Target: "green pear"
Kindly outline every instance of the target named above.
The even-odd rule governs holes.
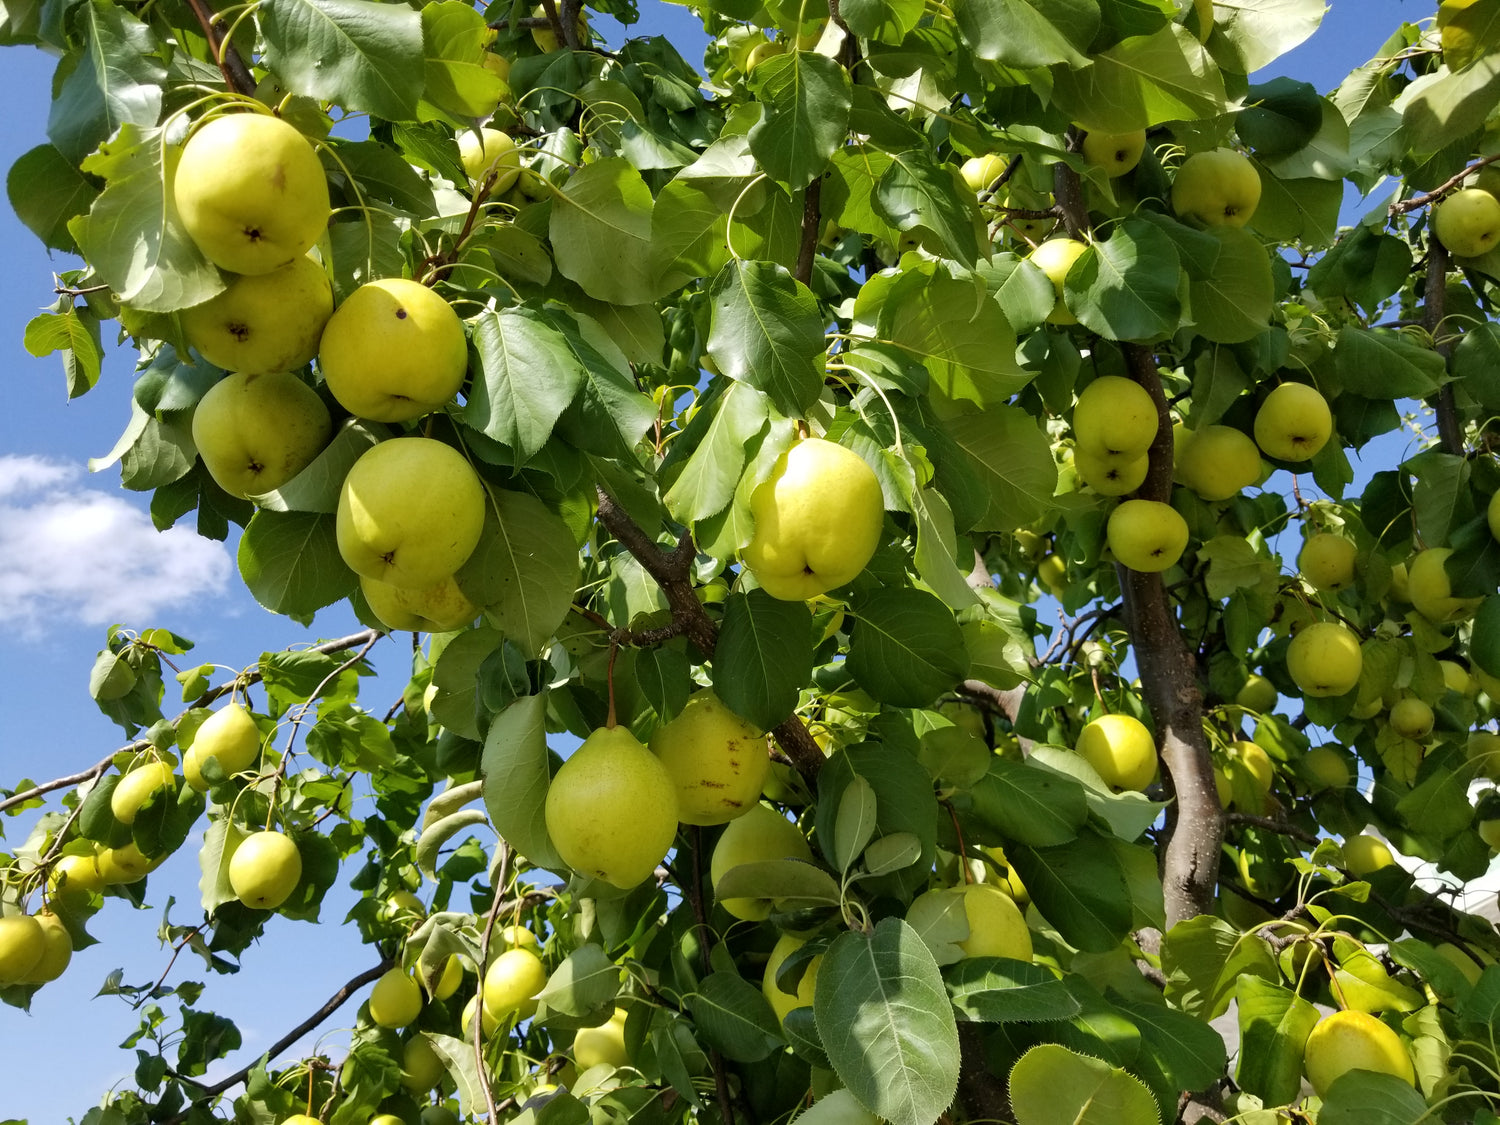
[[[491,197],[501,195],[515,183],[520,173],[520,152],[509,135],[496,129],[486,127],[478,130],[467,130],[459,134],[458,143],[460,157],[467,175],[477,185],[493,172],[495,179],[490,190]]]
[[[318,394],[294,375],[287,372],[237,372],[219,381],[201,398],[193,414],[192,435],[207,471],[226,492],[241,498],[273,492],[301,472],[326,446],[333,432],[329,412]]]
[[[1172,184],[1171,201],[1174,212],[1185,220],[1206,227],[1223,225],[1241,227],[1249,222],[1257,208],[1262,190],[1259,173],[1248,158],[1234,150],[1221,148],[1189,156],[1177,171]]]
[[[222,293],[181,313],[183,330],[190,344],[209,362],[230,371],[263,373],[289,371],[302,367],[316,357],[322,332],[333,310],[332,288],[325,269],[315,260],[305,254],[267,274],[237,276]]]
[[[1438,239],[1451,254],[1460,257],[1477,257],[1494,248],[1500,241],[1500,202],[1489,192],[1477,186],[1460,190],[1442,201],[1437,207],[1433,222],[1433,229]]]
[[[259,758],[262,745],[261,734],[251,714],[242,704],[232,702],[203,720],[183,756],[183,774],[189,785],[201,793],[210,787],[201,772],[203,764],[213,758],[225,774],[231,776],[250,767]]]
[[[1332,416],[1326,399],[1313,387],[1301,383],[1287,382],[1275,387],[1262,403],[1254,419],[1254,434],[1256,443],[1267,456],[1286,462],[1301,462],[1309,460],[1321,450],[1332,435]]]
[[[300,880],[302,873],[301,855],[293,841],[285,834],[272,830],[264,830],[252,834],[242,840],[231,856],[228,874],[231,887],[243,904],[254,909],[273,910],[285,902]]]
[[[717,886],[727,872],[738,866],[789,859],[811,862],[813,857],[806,838],[799,827],[768,806],[757,803],[743,815],[729,822],[715,846],[710,863],[710,881],[717,897]],[[743,920],[758,921],[768,917],[774,905],[773,900],[756,898],[719,898],[718,902],[728,913]]]
[[[1305,626],[1296,634],[1287,650],[1286,661],[1288,673],[1306,697],[1333,697],[1345,695],[1358,684],[1363,665],[1362,654],[1358,637],[1343,624],[1336,622],[1316,622]]]
[[[679,820],[684,824],[713,825],[726,823],[755,808],[770,764],[764,734],[726,707],[709,688],[694,693],[677,716],[657,728],[650,739],[650,748],[666,768],[676,788]]]
[[[409,589],[361,575],[361,588],[372,612],[389,631],[447,632],[469,625],[481,612],[469,599],[451,575],[427,588]]]
[[[1167,503],[1136,499],[1123,502],[1111,512],[1106,527],[1107,542],[1116,559],[1129,569],[1146,573],[1164,571],[1177,563],[1186,548],[1189,538],[1187,522]]]
[[[1132,716],[1114,712],[1094,720],[1084,726],[1075,745],[1075,751],[1085,758],[1106,783],[1115,789],[1141,791],[1150,784],[1157,772],[1157,752],[1154,738],[1149,728]]]

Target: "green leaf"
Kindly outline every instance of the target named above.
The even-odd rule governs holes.
[[[567,870],[550,839],[544,816],[545,796],[550,784],[549,755],[546,740],[546,696],[524,696],[494,718],[485,737],[480,771],[484,781],[484,803],[491,822],[502,838],[535,865],[556,871]]]
[[[957,1087],[959,1060],[957,1028],[938,968],[925,944],[905,922],[895,917],[879,921],[870,935],[847,931],[835,939],[824,956],[814,1001],[815,1020],[826,1053],[841,1081],[872,1112],[895,1125],[930,1125],[950,1103]]]
[[[1234,995],[1240,975],[1246,972],[1266,981],[1279,983],[1281,975],[1274,956],[1266,942],[1256,937],[1243,935],[1223,920],[1210,915],[1201,915],[1177,924],[1164,935],[1162,947],[1162,968],[1167,980],[1165,994],[1169,1001],[1189,1014],[1209,1021],[1223,1014]]]
[[[1133,915],[1125,875],[1118,856],[1094,830],[1084,828],[1073,841],[1059,846],[1040,848],[1018,845],[1007,848],[1006,855],[1018,872],[1037,910],[1074,946],[1087,952],[1108,952],[1131,931]]]
[[[436,690],[428,707],[434,719],[457,736],[477,741],[485,736],[478,719],[483,709],[479,699],[480,671],[492,653],[501,648],[504,636],[497,630],[484,626],[455,634],[437,655],[431,681]],[[503,830],[492,813],[491,821],[503,835]]]
[[[723,268],[707,294],[713,306],[707,351],[726,376],[763,391],[784,414],[801,416],[816,398],[823,384],[817,359],[824,351],[823,321],[815,296],[783,267],[772,263],[734,261]]]
[[[69,221],[88,210],[98,193],[92,183],[54,145],[41,145],[26,152],[12,165],[7,177],[7,195],[19,219],[49,248],[67,252],[76,252],[75,242],[68,228]]]
[[[966,469],[989,498],[989,506],[977,525],[979,530],[1008,531],[1031,524],[1052,508],[1052,498],[1057,485],[1057,468],[1052,456],[1050,440],[1030,415],[1015,407],[1001,406],[947,420],[943,428],[967,457]]]
[[[66,159],[76,164],[126,125],[149,131],[160,119],[167,73],[159,60],[160,45],[154,32],[125,8],[105,0],[90,0],[73,8],[68,16],[74,32],[88,47],[70,54],[71,68],[60,68],[59,73],[66,75],[50,106],[47,136]]]
[[[552,973],[537,999],[550,1010],[574,1017],[585,1017],[599,1012],[612,1002],[618,994],[624,970],[597,944],[587,943],[572,951]]]
[[[478,1067],[472,1042],[468,1040],[424,1030],[421,1035],[425,1037],[444,1064],[449,1077],[454,1081],[460,1105],[460,1112],[467,1115],[484,1111],[485,1105],[484,1084],[478,1073]]]
[[[781,1046],[782,1040],[776,1015],[760,989],[731,972],[713,972],[703,980],[697,991],[686,996],[688,1008],[703,1040],[733,1061],[751,1063],[764,1059]]]
[[[558,270],[592,297],[605,302],[627,305],[648,303],[657,296],[656,271],[653,265],[652,230],[652,194],[638,171],[622,158],[610,157],[584,166],[553,196],[549,234]]]
[[[657,419],[657,407],[636,385],[628,360],[599,323],[582,314],[569,315],[551,308],[544,315],[561,332],[585,373],[576,399],[558,423],[558,434],[577,448],[619,460],[629,461],[635,459],[635,445]]]
[[[1248,974],[1240,977],[1235,988],[1241,1044],[1235,1077],[1240,1086],[1267,1105],[1291,1104],[1301,1089],[1303,1052],[1308,1036],[1320,1017],[1313,1005],[1281,985]]]
[[[874,790],[866,780],[856,774],[840,795],[834,822],[831,858],[837,871],[846,872],[863,851],[876,830],[878,803]]]
[[[76,397],[96,385],[101,371],[103,356],[98,321],[90,315],[86,318],[70,303],[66,311],[59,313],[44,313],[27,322],[22,343],[30,355],[41,357],[59,350],[63,352],[68,381],[69,398]]]
[[[1088,817],[1088,804],[1083,786],[1059,774],[995,756],[985,777],[970,789],[974,814],[1010,840],[1038,847],[1056,846],[1073,841]]]
[[[1311,248],[1328,245],[1334,241],[1343,199],[1343,183],[1312,179],[1282,181],[1258,165],[1261,174],[1262,196],[1250,225],[1259,234],[1272,242],[1304,242]]]
[[[315,611],[351,594],[358,584],[357,577],[344,562],[337,548],[333,514],[323,513],[257,511],[241,537],[238,555],[239,572],[253,596],[266,609],[298,619],[310,619]]]
[[[571,605],[580,566],[576,542],[565,522],[532,495],[486,487],[490,502],[479,544],[455,577],[472,602],[484,608],[487,618],[529,657],[539,652],[566,616]]]
[[[421,16],[407,7],[364,0],[268,0],[259,11],[267,64],[292,92],[392,120],[414,119],[417,99],[423,88],[424,64]]]
[[[1472,397],[1492,411],[1500,407],[1500,325],[1488,323],[1473,327],[1463,335],[1453,350],[1452,375]]]
[[[713,662],[713,689],[727,707],[762,730],[772,730],[793,712],[801,688],[811,675],[813,648],[811,617],[805,604],[779,600],[759,589],[729,596]]]
[[[843,142],[848,129],[852,100],[850,78],[842,65],[830,58],[810,52],[794,51],[767,59],[755,69],[752,83],[757,99],[766,106],[763,118],[747,134],[751,151],[768,176],[795,189],[805,187],[825,170],[830,157]]]
[[[1116,997],[1112,999],[1116,1008],[1128,1016],[1140,1031],[1145,1049],[1167,1079],[1173,1092],[1206,1089],[1224,1074],[1227,1062],[1225,1042],[1219,1032],[1207,1023],[1159,1003],[1130,1002]]]
[[[1436,153],[1481,128],[1500,93],[1500,55],[1490,55],[1457,72],[1441,67],[1414,80],[1393,103],[1402,112],[1402,133],[1414,154]]]
[[[494,112],[496,105],[509,95],[508,85],[498,75],[483,65],[486,46],[493,35],[481,13],[461,0],[441,0],[423,6],[420,13],[424,48],[424,100],[441,110],[458,118],[482,118]]]
[[[893,836],[912,835],[920,844],[918,862],[885,875],[869,877],[864,884],[873,894],[890,893],[909,898],[918,888],[925,886],[935,851],[938,809],[929,774],[912,753],[896,744],[868,742],[849,747],[831,757],[818,777],[817,838],[826,856],[836,835],[836,816],[845,788],[857,777],[868,783],[876,796],[876,840]]]
[[[673,518],[688,525],[718,513],[732,501],[741,478],[750,441],[759,433],[767,418],[766,397],[747,384],[725,380],[717,381],[699,401],[696,414],[672,444],[662,467],[661,480],[669,485],[662,501]]]
[[[478,365],[462,416],[465,422],[512,449],[518,464],[524,464],[547,443],[559,418],[574,398],[584,378],[584,367],[561,332],[534,310],[519,307],[485,311],[475,320],[472,340]]]
[[[984,407],[1001,403],[1029,383],[1034,373],[1021,370],[1015,358],[1015,334],[998,302],[989,295],[988,288],[941,274],[929,277],[915,270],[898,279],[880,310],[878,329],[881,338],[927,366],[932,387],[948,400],[965,400]]]
[[[884,588],[857,599],[854,609],[855,623],[851,636],[847,668],[858,684],[878,700],[895,706],[924,707],[962,680],[969,669],[961,631],[949,609],[933,595],[914,589]]]
[[[1099,26],[1099,10],[1093,3],[1060,4],[1038,2],[1034,0],[999,0],[995,2],[966,0],[955,7],[960,32],[978,58],[1025,70],[1062,64],[1074,68],[1086,67],[1090,63],[1085,53]]]
[[[849,0],[840,6],[840,15],[855,35],[898,46],[919,23],[924,11],[922,0]]]
[[[1062,111],[1091,130],[1120,134],[1170,121],[1216,116],[1228,110],[1223,79],[1208,52],[1192,33],[1179,23],[1172,23],[1151,34],[1131,37],[1093,57],[1093,66],[1076,70],[1061,66],[1053,68],[1053,101]]]
[[[171,311],[200,304],[223,290],[225,283],[218,270],[205,259],[181,226],[164,185],[168,177],[161,131],[124,125],[118,134],[82,163],[84,171],[107,180],[105,191],[95,200],[87,215],[75,219],[70,227],[80,249],[98,275],[115,292],[121,302],[141,311]]]
[[[1323,104],[1314,85],[1282,76],[1250,87],[1247,107],[1236,117],[1236,131],[1242,140],[1264,158],[1270,159],[1296,151],[1311,141],[1323,124]]]
[[[1178,288],[1181,268],[1175,244],[1158,226],[1146,220],[1131,218],[1121,223],[1104,242],[1094,243],[1070,269],[1065,285],[1065,301],[1083,325],[1111,340],[1151,341],[1164,338],[1176,331],[1182,312]]]
[[[1238,228],[1219,226],[1209,232],[1220,244],[1213,270],[1206,275],[1193,274],[1189,289],[1189,302],[1194,328],[1201,336],[1218,343],[1242,343],[1252,339],[1268,327],[1274,303],[1275,287],[1270,261],[1265,247],[1253,236]]]
[[[203,910],[211,915],[221,904],[238,900],[229,880],[229,862],[233,852],[247,834],[236,827],[228,815],[211,819],[205,832],[203,844],[199,850],[201,877],[199,885]]]
[[[1063,981],[1042,965],[1001,958],[964,958],[947,969],[944,976],[954,1006],[963,1019],[993,1023],[1050,1021],[1071,1019],[1082,1011],[1082,1006]]]
[[[1405,1081],[1393,1075],[1363,1070],[1352,1070],[1340,1076],[1325,1093],[1318,1117],[1319,1125],[1417,1125],[1433,1115],[1422,1094]]]
[[[1102,1060],[1076,1053],[1054,1042],[1033,1047],[1022,1056],[1011,1071],[1009,1082],[1010,1101],[1018,1125],[1157,1125],[1161,1121],[1157,1104],[1145,1085],[1125,1071]]]
[[[432,188],[423,175],[411,166],[400,152],[388,145],[374,141],[340,142],[329,148],[338,157],[338,162],[358,184],[365,197],[382,201],[407,214],[424,217],[433,214],[437,208]]]
[[[919,577],[951,608],[957,611],[976,604],[980,598],[968,581],[968,575],[973,568],[970,560],[960,559],[952,512],[941,493],[933,489],[919,489],[912,496],[912,512],[917,524],[917,543],[914,559]]]
[[[343,482],[354,462],[372,447],[391,435],[386,425],[349,418],[341,427],[330,443],[302,471],[276,491],[255,497],[256,506],[271,511],[292,511],[336,513]]]
[[[1445,363],[1442,355],[1396,331],[1385,329],[1366,329],[1346,326],[1340,330],[1333,352],[1336,376],[1345,389],[1369,398],[1422,397],[1435,393],[1445,377]]]
[[[1304,41],[1317,30],[1326,9],[1322,0],[1215,0],[1214,32],[1222,36],[1239,60],[1239,73],[1250,74],[1269,64]]]
[[[839,884],[824,869],[804,860],[786,858],[768,861],[738,864],[724,872],[715,885],[714,892],[717,899],[754,899],[777,903],[779,908],[794,910],[814,906],[837,906],[841,901]]]
[[[935,162],[925,149],[914,149],[890,156],[890,162],[875,187],[873,202],[878,214],[900,232],[923,228],[937,236],[951,257],[970,267],[975,266],[979,253],[979,243],[976,231],[983,231],[975,194],[968,190],[952,166]]]

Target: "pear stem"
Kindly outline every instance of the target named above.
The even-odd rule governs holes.
[[[614,675],[616,658],[619,650],[619,645],[617,641],[611,640],[607,671],[608,709],[606,728],[612,730],[617,727],[617,717]]]

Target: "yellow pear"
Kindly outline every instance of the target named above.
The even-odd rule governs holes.
[[[231,856],[228,875],[231,887],[243,904],[254,909],[274,910],[286,900],[301,879],[302,863],[300,854],[294,842],[285,834],[270,829],[250,834],[242,841]]]
[[[403,422],[431,413],[453,400],[464,380],[467,367],[467,343],[461,320],[443,297],[421,283],[401,278],[385,278],[363,284],[338,307],[322,332],[318,360],[331,394],[352,414],[379,422]]]
[[[1075,748],[1113,789],[1144,790],[1156,776],[1157,755],[1154,737],[1145,725],[1131,715],[1116,713],[1102,716],[1088,723],[1080,733]]]
[[[484,973],[482,991],[485,1018],[500,1022],[514,1015],[521,1019],[527,1018],[536,1008],[535,998],[547,983],[547,972],[540,958],[528,949],[508,949],[496,956]]]
[[[210,300],[181,312],[182,328],[190,344],[210,363],[233,372],[269,373],[296,370],[317,356],[321,333],[333,310],[332,286],[322,265],[305,254],[267,274],[236,276],[225,290]]]
[[[1469,187],[1461,190],[1443,200],[1438,206],[1433,220],[1433,228],[1440,242],[1454,255],[1460,257],[1475,257],[1483,254],[1500,244],[1500,203],[1493,194],[1479,187]]]
[[[1362,879],[1383,868],[1396,865],[1396,860],[1385,842],[1372,835],[1362,833],[1347,837],[1342,846],[1345,866],[1354,877]]]
[[[48,880],[50,895],[68,898],[83,897],[99,892],[105,884],[94,855],[78,855],[70,854],[59,857],[53,865]]]
[[[132,824],[142,808],[171,796],[176,790],[176,778],[171,765],[161,759],[152,759],[134,768],[121,779],[111,795],[111,812],[121,824]]]
[[[747,864],[792,859],[811,862],[813,857],[807,841],[800,828],[770,807],[758,803],[727,825],[715,846],[710,863],[710,882],[715,888],[726,873],[735,867]],[[718,899],[728,913],[743,920],[758,921],[769,917],[774,901],[767,899],[734,897]]]
[[[1132,570],[1149,573],[1164,571],[1177,563],[1187,546],[1189,531],[1186,521],[1170,504],[1142,499],[1125,500],[1111,512],[1106,527],[1106,538],[1110,549],[1120,563]]]
[[[509,135],[496,129],[486,127],[478,130],[466,130],[459,135],[458,144],[462,164],[468,176],[477,185],[493,172],[495,179],[490,190],[491,196],[499,196],[514,185],[520,173],[520,152]]]
[[[1320,532],[1307,537],[1298,555],[1298,566],[1303,578],[1318,591],[1338,591],[1350,585],[1355,579],[1358,548],[1353,541],[1339,534],[1328,532]]]
[[[1205,227],[1222,226],[1242,227],[1250,221],[1258,205],[1262,190],[1259,173],[1247,157],[1231,149],[1221,148],[1189,156],[1177,171],[1172,184],[1171,201],[1174,212],[1182,218]]]
[[[616,1007],[608,1021],[604,1025],[579,1029],[574,1038],[573,1049],[574,1061],[580,1072],[596,1065],[609,1065],[616,1068],[628,1065],[629,1059],[625,1042],[625,1026],[628,1014],[625,1009]]]
[[[1206,501],[1229,500],[1260,479],[1262,468],[1259,449],[1251,438],[1240,430],[1224,425],[1210,425],[1194,431],[1179,430],[1174,448],[1176,478]]]
[[[132,841],[118,848],[101,848],[96,857],[96,867],[104,885],[119,885],[137,882],[157,866],[163,857],[146,857]]]
[[[414,978],[399,967],[394,967],[386,972],[376,981],[368,1003],[368,1008],[371,1020],[379,1026],[393,1029],[407,1026],[416,1020],[422,1008],[422,991]]]
[[[966,185],[975,193],[981,193],[990,189],[1005,170],[1009,162],[1005,155],[997,153],[990,153],[984,155],[972,157],[965,161],[961,167],[961,174]]]
[[[1064,300],[1065,280],[1073,266],[1088,248],[1087,244],[1067,237],[1060,237],[1043,242],[1030,254],[1028,260],[1043,271],[1053,286],[1055,300],[1053,308],[1046,317],[1047,322],[1058,325],[1070,325],[1078,323],[1076,317],[1067,307]]]
[[[362,591],[371,610],[388,631],[406,631],[431,633],[452,631],[472,623],[480,611],[461,590],[451,575],[430,587],[412,590],[362,575],[360,582]]]
[[[1365,1070],[1392,1075],[1412,1085],[1416,1084],[1415,1072],[1409,1051],[1396,1033],[1374,1016],[1358,1011],[1339,1011],[1321,1019],[1308,1037],[1304,1051],[1304,1071],[1315,1092],[1323,1096],[1337,1079],[1351,1070]]]
[[[623,726],[595,730],[560,768],[547,791],[544,813],[547,830],[562,860],[582,876],[600,879],[622,889],[632,888],[650,876],[672,847],[678,820],[676,788],[665,766]]]
[[[710,825],[727,823],[755,808],[770,764],[764,735],[724,705],[709,688],[694,693],[677,716],[656,729],[651,738],[650,749],[662,762],[676,787],[679,820],[685,824]]]
[[[403,1047],[401,1063],[401,1084],[409,1093],[422,1094],[436,1087],[448,1073],[447,1065],[434,1049],[425,1036],[418,1034],[409,1039]]]
[[[1358,684],[1363,665],[1359,638],[1349,629],[1339,622],[1316,622],[1305,626],[1298,632],[1287,649],[1286,658],[1287,671],[1304,695],[1311,697],[1334,697],[1346,694]]]
[[[796,1008],[812,1005],[815,994],[817,973],[823,959],[820,953],[809,960],[798,982],[796,993],[790,993],[781,988],[776,979],[782,965],[788,957],[805,943],[804,939],[783,933],[773,948],[766,965],[762,980],[762,991],[771,1005],[779,1021],[784,1021],[789,1013]]]
[[[358,574],[409,589],[428,589],[458,571],[477,545],[484,525],[485,491],[475,471],[461,453],[445,443],[425,437],[399,437],[379,443],[360,456],[343,481],[336,518],[336,536],[339,552],[348,566]]]
[[[1081,145],[1082,156],[1092,165],[1102,170],[1111,178],[1122,176],[1134,169],[1143,155],[1146,143],[1146,132],[1144,128],[1130,132],[1115,134],[1090,130],[1086,132]]]
[[[1483,601],[1482,597],[1455,597],[1452,592],[1451,580],[1446,570],[1446,560],[1452,555],[1452,549],[1443,547],[1422,550],[1411,560],[1408,570],[1407,590],[1411,603],[1418,612],[1434,623],[1445,624],[1466,620],[1472,617]]]
[[[0,917],[0,987],[12,985],[26,980],[47,952],[46,935],[40,923],[31,915],[17,914]]]
[[[194,442],[209,474],[229,494],[241,498],[275,491],[302,471],[326,446],[333,431],[328,409],[315,391],[292,373],[280,372],[234,372],[212,386],[194,409],[192,424]]]
[[[1110,496],[1126,495],[1137,490],[1143,483],[1149,471],[1149,456],[1144,453],[1133,458],[1123,454],[1101,456],[1079,448],[1074,455],[1074,465],[1082,481],[1101,495]]]
[[[1302,763],[1305,768],[1304,772],[1310,775],[1317,789],[1345,789],[1352,783],[1354,775],[1345,757],[1331,747],[1325,745],[1310,748],[1303,757]]]
[[[26,977],[26,983],[47,983],[59,978],[69,965],[73,951],[73,943],[70,933],[60,918],[50,911],[44,911],[34,916],[43,933],[44,949],[41,957]]]
[[[1267,456],[1286,462],[1302,462],[1312,459],[1331,438],[1333,425],[1331,412],[1325,397],[1314,388],[1303,383],[1287,382],[1275,387],[1261,404],[1254,420],[1254,435],[1256,443]]]
[[[248,768],[259,758],[262,745],[260,732],[251,714],[242,704],[233,701],[204,720],[197,730],[183,758],[183,776],[192,788],[201,792],[210,787],[201,774],[202,764],[211,759],[216,760],[219,767],[226,775],[232,776]]]
[[[880,539],[884,518],[884,503],[880,483],[873,470],[856,453],[831,441],[809,437],[793,445],[777,459],[769,478],[756,487],[749,502],[755,523],[752,539],[742,552],[742,559],[768,594],[783,600],[803,601],[848,583],[864,570]]]
[[[1098,456],[1114,455],[1135,458],[1147,453],[1159,430],[1159,416],[1155,403],[1147,390],[1132,379],[1106,375],[1093,380],[1078,397],[1073,416],[1073,432],[1079,449]]]
[[[310,143],[292,124],[268,114],[247,112],[219,116],[196,128],[185,146],[173,177],[172,187],[176,208],[185,229],[202,252],[217,266],[236,274],[265,274],[304,256],[324,231],[331,211],[327,183],[320,160]]]

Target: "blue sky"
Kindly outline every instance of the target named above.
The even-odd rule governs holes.
[[[27,320],[54,300],[52,273],[73,267],[74,260],[49,254],[0,203],[0,368],[9,408],[0,413],[0,631],[0,704],[7,717],[0,739],[0,773],[9,784],[25,775],[41,781],[85,768],[124,742],[120,730],[101,716],[86,694],[89,671],[110,622],[169,628],[198,642],[196,658],[245,667],[263,650],[344,634],[359,627],[347,610],[329,611],[309,631],[260,610],[237,579],[230,547],[199,539],[188,529],[159,536],[150,526],[145,497],[120,490],[116,468],[91,476],[85,462],[110,450],[128,415],[132,353],[109,349],[99,387],[69,404],[59,362],[27,356],[21,339]],[[102,944],[81,952],[64,978],[39,992],[31,1016],[0,1006],[0,1041],[7,1045],[0,1073],[0,1121],[12,1118],[49,1122],[80,1115],[110,1086],[127,1079],[134,1057],[117,1046],[135,1029],[136,1017],[118,998],[91,999],[107,972],[123,966],[131,983],[153,981],[168,962],[155,937],[161,916],[111,899],[90,927]],[[231,1063],[239,1067],[368,962],[353,933],[337,926],[344,909],[331,901],[318,927],[276,919],[237,977],[213,978],[208,1001],[238,1022],[246,1043]],[[1374,52],[1400,20],[1428,17],[1436,4],[1396,0],[1335,0],[1322,32],[1275,67],[1328,88]],[[0,171],[44,139],[54,60],[30,48],[0,48]],[[151,878],[154,901],[176,894],[175,922],[197,917],[197,857],[189,846]],[[386,641],[374,654],[396,691],[405,659]],[[682,10],[640,0],[650,26],[689,19]],[[18,1075],[59,1075],[59,1053],[67,1056],[67,1082],[16,1081]],[[198,961],[184,957],[170,979],[203,979]],[[3,823],[12,844],[21,841],[34,813]],[[324,1031],[337,1049],[337,1016]]]

